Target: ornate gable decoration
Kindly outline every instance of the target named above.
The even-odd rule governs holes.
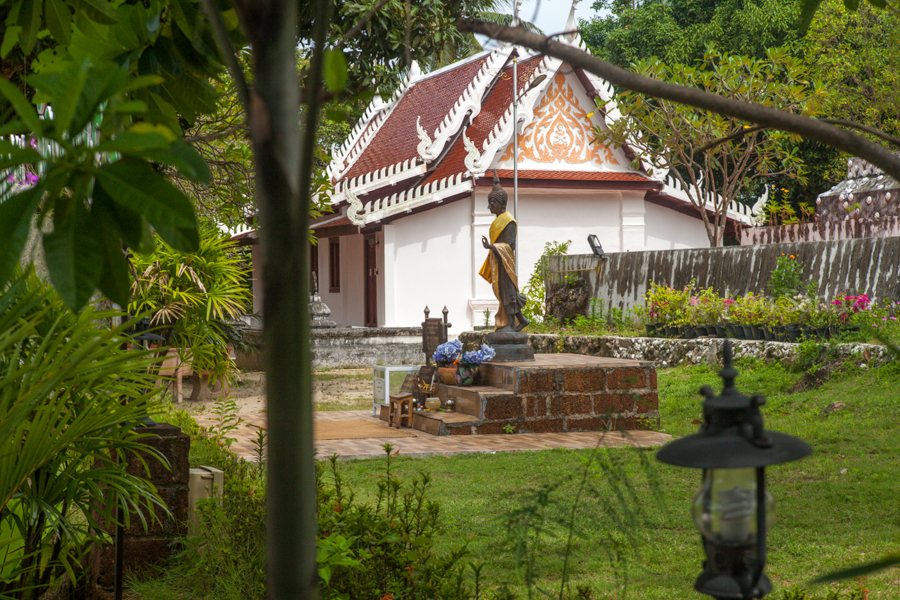
[[[590,143],[594,137],[591,120],[579,102],[572,87],[568,83],[564,74],[558,72],[535,111],[535,117],[518,138],[520,162],[527,158],[539,163],[550,163],[558,161],[573,164],[579,164],[593,161],[599,165],[606,164],[619,165],[610,148],[596,142]],[[499,161],[511,161],[513,148],[510,144]]]

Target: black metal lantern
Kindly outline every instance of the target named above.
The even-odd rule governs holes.
[[[707,385],[699,391],[705,398],[703,405],[703,423],[699,432],[671,442],[656,454],[659,461],[669,464],[703,469],[702,485],[692,504],[693,520],[700,531],[707,558],[704,562],[704,570],[695,582],[695,589],[718,600],[762,598],[772,590],[771,582],[763,572],[766,560],[766,531],[773,518],[773,501],[765,486],[765,467],[803,458],[812,452],[812,448],[800,439],[781,433],[764,430],[760,408],[766,401],[760,394],[749,397],[738,392],[733,383],[738,374],[732,365],[731,340],[724,340],[724,367],[719,374],[725,384],[719,396]]]

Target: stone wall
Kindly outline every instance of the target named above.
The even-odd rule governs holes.
[[[326,369],[367,368],[377,365],[425,364],[425,356],[422,350],[422,328],[337,328],[312,330],[313,354],[313,369],[319,370]],[[239,369],[251,371],[263,370],[260,351],[261,343],[256,343],[257,350],[250,353],[240,353],[235,360]],[[255,332],[256,339],[261,340],[261,332]]]
[[[560,336],[551,334],[531,334],[528,339],[536,354],[562,352],[601,357],[653,361],[658,368],[681,365],[721,364],[723,339],[699,338],[690,340],[657,338],[598,336],[563,336],[560,344]],[[749,357],[781,362],[790,366],[798,360],[798,344],[775,342],[732,340],[735,358]],[[826,344],[821,347],[822,354],[828,353],[835,358],[858,358],[868,365],[873,366],[886,363],[894,358],[883,346],[857,343],[844,344]],[[463,332],[459,338],[468,350],[481,343],[483,332]]]
[[[643,302],[644,295],[652,282],[682,289],[694,280],[699,288],[713,287],[719,294],[737,295],[765,292],[777,259],[783,254],[795,256],[804,265],[803,279],[818,284],[817,294],[822,298],[830,298],[840,293],[865,293],[877,299],[900,301],[900,237],[887,237],[815,242],[807,242],[714,248],[618,253],[610,254],[602,261],[592,255],[549,257],[549,286],[561,285],[566,275],[587,279],[592,297],[603,299],[605,308],[615,307],[626,309]]]
[[[842,240],[857,238],[882,237],[900,237],[900,217],[894,216],[875,218],[856,218],[843,221],[820,221],[812,223],[803,223],[775,226],[744,228],[740,234],[740,246],[764,244]]]
[[[141,432],[151,434],[141,442],[163,456],[168,464],[161,462],[157,457],[147,454],[140,458],[133,453],[128,454],[127,471],[134,476],[147,477],[156,488],[169,511],[169,515],[158,506],[155,511],[156,519],[147,516],[148,527],[146,531],[137,515],[131,515],[130,524],[124,531],[123,556],[124,573],[144,572],[162,566],[177,550],[177,541],[187,533],[189,489],[189,461],[190,437],[177,427],[167,424],[159,424],[144,428]],[[88,597],[92,600],[112,600],[114,596],[115,568],[115,550],[113,545],[92,547],[88,560],[90,571],[88,586]],[[113,540],[115,536],[115,527],[110,525],[108,532]]]

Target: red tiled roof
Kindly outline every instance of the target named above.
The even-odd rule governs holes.
[[[570,171],[538,170],[528,170],[520,169],[518,173],[518,179],[532,179],[604,181],[622,182],[629,181],[652,183],[657,183],[642,174],[627,172],[610,172]],[[513,170],[497,169],[498,178],[513,179]],[[493,172],[489,171],[490,175],[480,178],[477,184],[492,185]]]
[[[344,216],[339,218],[322,222],[316,223],[310,225],[310,229],[321,229],[340,226],[352,224],[348,217]]]
[[[417,117],[421,117],[421,126],[431,136],[483,65],[487,57],[482,57],[440,74],[415,83],[400,100],[398,104],[360,156],[342,179],[348,179],[390,166],[402,161],[418,158],[417,146],[419,142],[416,126]]]
[[[513,93],[512,76],[513,67],[509,64],[499,76],[500,79],[484,100],[480,112],[466,131],[467,136],[479,150],[483,147],[483,143],[502,116],[511,106]],[[435,170],[423,181],[422,185],[466,171],[464,160],[466,153],[461,134]],[[542,54],[519,62],[518,67],[518,89],[522,90],[543,58]]]

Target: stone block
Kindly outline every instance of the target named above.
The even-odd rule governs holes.
[[[523,412],[523,400],[516,396],[502,397],[490,398],[485,402],[484,415],[484,419],[493,421],[498,420],[509,419],[521,417]]]
[[[440,435],[441,425],[441,421],[432,417],[426,413],[415,413],[413,420],[413,428],[434,435]]]
[[[522,424],[520,433],[544,433],[561,432],[565,430],[565,421],[561,418],[541,418],[543,419],[527,420]]]
[[[516,392],[523,394],[549,392],[556,392],[555,372],[548,370],[525,370],[520,373]]]
[[[550,414],[555,416],[570,415],[590,415],[592,412],[592,398],[588,395],[581,394],[579,395],[564,395],[551,398],[550,405],[551,403]]]
[[[653,430],[658,429],[660,422],[659,417],[653,417],[633,416],[631,417],[616,419],[615,430]]]
[[[649,388],[654,390],[658,389],[657,380],[657,373],[655,368],[649,366],[648,370],[649,374]]]
[[[526,396],[524,399],[526,408],[525,417],[535,417],[548,415],[548,406],[547,408],[548,398],[544,396]]]
[[[616,368],[609,370],[607,377],[607,388],[610,390],[633,389],[645,389],[647,385],[646,371],[642,368]]]
[[[447,428],[450,435],[472,435],[472,426],[466,425],[465,426],[449,427]]]
[[[592,370],[570,370],[565,373],[563,389],[567,392],[582,392],[601,391],[606,389],[606,376],[603,370],[597,369]]]
[[[189,470],[188,455],[190,444],[190,437],[176,428],[177,433],[166,432],[164,436],[150,435],[140,441],[144,444],[156,450],[166,458],[169,464],[161,461],[154,454],[143,452],[127,454],[127,470],[130,474],[150,479],[157,486],[181,484],[187,484],[189,480]],[[153,433],[154,427],[146,428],[146,433]],[[146,469],[141,461],[141,457],[146,463]]]
[[[518,419],[513,419],[503,422],[497,422],[485,423],[475,428],[478,435],[493,435],[506,433],[503,428],[511,424],[516,428],[517,432],[520,428]]]
[[[171,517],[167,515],[165,510],[158,506],[154,506],[153,515],[145,514],[147,525],[146,531],[138,515],[132,514],[130,525],[125,530],[125,535],[137,537],[170,536],[182,536],[187,534],[188,509],[189,501],[189,488],[185,485],[179,486],[170,486],[158,488],[160,495],[173,515]]]
[[[596,394],[594,397],[594,413],[601,416],[611,414],[616,414],[628,411],[635,411],[638,404],[639,395],[627,392],[615,394],[614,393]]]
[[[606,425],[603,419],[598,417],[570,417],[566,419],[566,432],[583,431],[600,431],[606,429]]]
[[[640,412],[647,412],[655,410],[658,410],[659,406],[658,393],[654,391],[655,392],[645,393],[638,396],[636,409]]]

